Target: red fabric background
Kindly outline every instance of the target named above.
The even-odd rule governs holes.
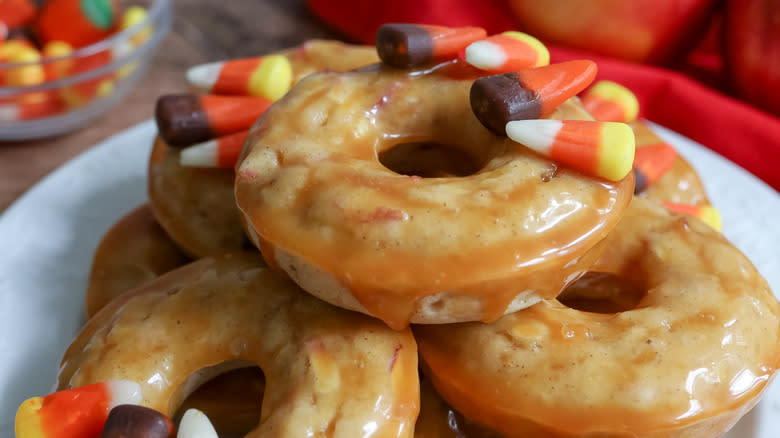
[[[596,61],[599,68],[598,79],[609,79],[623,84],[635,92],[640,102],[640,115],[669,128],[706,146],[748,170],[776,189],[780,191],[780,119],[708,87],[677,71],[651,66],[634,64],[565,48],[549,46],[552,62],[586,58]],[[383,22],[407,22],[456,26],[482,26],[492,35],[515,27],[510,11],[502,0],[402,0],[386,1],[336,0],[308,0],[311,11],[338,30],[357,41],[373,45],[375,32]]]

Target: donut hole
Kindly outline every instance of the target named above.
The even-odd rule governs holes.
[[[173,417],[174,424],[178,424],[186,410],[193,408],[197,409],[205,413],[211,421],[219,437],[243,437],[259,424],[265,382],[262,370],[256,366],[249,366],[231,370],[217,375],[205,382],[188,395],[176,411]]]
[[[431,141],[401,142],[379,153],[378,158],[381,164],[395,173],[411,176],[417,176],[425,178],[450,177],[461,177],[475,174],[485,165],[467,151],[459,147]]]
[[[557,298],[559,302],[573,309],[594,313],[609,314],[622,312],[634,309],[647,293],[646,289],[632,280],[614,273],[602,272],[588,272],[566,288]]]

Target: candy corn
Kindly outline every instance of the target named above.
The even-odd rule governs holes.
[[[74,61],[70,59],[61,59],[63,60],[54,61],[44,65],[44,69],[46,74],[46,80],[51,81],[65,77],[68,75]],[[73,50],[71,45],[62,41],[52,41],[43,46],[43,56],[49,58],[60,58],[65,57],[71,54]]]
[[[506,132],[509,138],[553,160],[558,161],[585,173],[614,181],[624,178],[631,170],[634,157],[635,141],[633,132],[628,125],[620,123],[591,121],[538,119],[511,121],[506,125]]]
[[[180,94],[159,97],[156,105],[155,116],[160,135],[169,145],[178,146],[186,146],[201,142],[250,127],[255,121],[271,104],[268,99],[244,96],[222,96],[210,95]]]
[[[671,146],[662,142],[652,144],[636,147],[636,149],[633,167],[635,172],[635,193],[641,193],[660,179],[674,164],[678,155],[676,150]]]
[[[666,201],[660,201],[670,211],[695,217],[701,220],[712,228],[719,232],[722,232],[722,220],[719,211],[713,207],[708,205],[694,205],[674,203]]]
[[[218,438],[216,431],[207,416],[202,412],[196,409],[188,409],[184,414],[181,419],[176,437],[179,438]]]
[[[34,19],[37,11],[34,3],[30,0],[2,0],[0,3],[0,20],[9,28],[14,28],[28,24]]]
[[[462,50],[471,43],[486,37],[486,33],[484,29],[476,27],[468,27],[452,28],[441,26],[423,25],[399,23],[383,24],[376,33],[376,46],[378,54],[383,63],[400,68],[419,66],[430,62],[437,58],[454,57]]]
[[[65,104],[59,96],[54,93],[48,92],[41,92],[34,95],[22,96],[15,98],[13,102],[0,103],[0,123],[7,123],[39,119],[53,116],[61,113],[66,110]]]
[[[591,60],[577,60],[514,72],[490,76],[477,79],[471,87],[470,100],[473,112],[483,125],[498,135],[505,136],[505,127],[508,121],[526,119],[537,119],[550,114],[556,107],[588,86],[595,79],[596,65]]]
[[[465,50],[461,57],[470,64],[482,70],[495,74],[515,71],[527,68],[544,66],[549,64],[550,55],[548,50],[539,40],[525,33],[513,31],[508,31],[470,44]]]
[[[603,80],[595,83],[582,97],[582,102],[584,106],[597,120],[630,123],[636,120],[639,109],[639,104],[635,95],[627,88],[617,83],[611,81]]]
[[[127,404],[114,407],[110,412],[103,428],[100,438],[128,438],[132,437],[155,438],[167,438],[173,434],[174,426],[171,420],[165,415],[153,409],[136,405]]]
[[[4,80],[4,84],[10,86],[25,86],[36,85],[44,82],[46,78],[44,69],[42,65],[38,63],[41,59],[41,55],[35,48],[27,47],[23,44],[9,55],[5,60],[10,63],[29,63],[29,64],[11,68],[3,71]],[[15,41],[7,41],[4,45],[5,47]]]
[[[182,150],[180,156],[180,163],[182,166],[203,167],[234,168],[242,149],[244,143],[250,130],[241,131],[201,143],[188,147]]]
[[[43,44],[55,40],[67,42],[76,48],[84,47],[105,38],[111,34],[116,24],[118,12],[118,5],[116,0],[50,0],[45,3],[36,20],[36,28]]]
[[[79,108],[87,105],[97,98],[107,97],[113,93],[115,79],[114,75],[109,73],[90,79],[82,81],[62,89],[61,94],[65,102],[72,108]],[[112,61],[112,53],[106,49],[78,59],[74,59],[69,65],[66,76],[73,76],[78,74],[96,69],[109,63]]]
[[[281,55],[270,55],[265,57],[245,58],[200,65],[189,69],[186,76],[190,84],[207,92],[217,94],[241,95],[262,97],[274,101],[279,99],[288,91],[292,84],[292,68],[288,59]]]
[[[140,386],[134,382],[122,380],[113,380],[61,391],[42,397],[31,398],[23,402],[17,411],[15,422],[16,438],[41,437],[98,437],[111,409],[119,404],[139,404],[142,399]]]

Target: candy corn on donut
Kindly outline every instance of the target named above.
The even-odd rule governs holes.
[[[553,299],[488,324],[471,323],[448,326],[419,326],[414,328],[424,367],[441,396],[467,417],[492,428],[504,437],[588,437],[599,436],[664,437],[719,437],[758,401],[758,397],[776,375],[779,353],[780,308],[768,285],[747,258],[720,235],[699,221],[669,212],[654,202],[635,197],[621,222],[606,239],[606,250],[592,270],[620,277],[644,293],[637,305],[620,311],[602,314],[568,307]]]
[[[706,205],[710,203],[703,184],[698,174],[688,161],[674,151],[672,146],[665,143],[643,121],[637,121],[631,125],[635,134],[637,147],[634,166],[636,177],[636,193],[640,196],[648,198],[684,204],[699,205]],[[662,148],[672,149],[672,154]],[[639,175],[646,168],[645,175]]]
[[[234,176],[232,165],[224,164],[222,169],[213,169],[182,166],[180,162],[181,150],[168,146],[161,139],[156,138],[150,160],[148,187],[151,207],[159,223],[176,243],[190,256],[199,257],[237,251],[243,249],[245,239],[232,193]],[[353,69],[379,61],[375,49],[371,46],[348,45],[340,42],[323,40],[313,40],[304,43],[300,47],[278,52],[290,62],[294,83],[312,72],[323,70],[344,71]],[[208,70],[206,65],[193,68],[202,72]],[[251,122],[244,126],[231,126],[236,129],[248,129]],[[198,73],[189,77],[199,78],[204,74]]]
[[[331,306],[306,294],[291,282],[266,268],[256,253],[237,254],[206,258],[171,272],[114,300],[91,319],[78,335],[65,354],[60,369],[59,388],[63,389],[111,379],[124,379],[140,383],[143,399],[139,404],[172,416],[186,396],[206,380],[224,371],[256,364],[264,373],[266,382],[260,423],[247,437],[274,436],[303,437],[313,431],[332,437],[354,437],[369,429],[378,437],[410,437],[419,409],[419,386],[416,345],[410,330],[394,331],[374,319]]]
[[[451,79],[435,69],[409,71],[379,66],[358,72],[309,75],[268,110],[251,131],[237,169],[236,199],[251,240],[259,247],[268,263],[284,271],[307,291],[331,303],[378,317],[396,329],[411,323],[442,323],[473,320],[489,321],[558,294],[567,283],[577,278],[598,255],[597,245],[618,220],[630,198],[634,183],[630,175],[616,183],[582,174],[548,160],[507,139],[492,134],[476,119],[469,105],[470,80]],[[473,172],[459,176],[425,178],[413,169],[400,174],[382,164],[384,153],[412,144],[440,148],[467,157]],[[553,117],[563,119],[590,118],[574,99],[551,111]]]
[[[188,262],[189,260],[169,237],[156,221],[148,205],[142,205],[126,215],[113,225],[103,237],[94,255],[86,295],[87,316],[90,317],[117,296]]]

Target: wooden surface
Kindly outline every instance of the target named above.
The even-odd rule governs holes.
[[[121,103],[83,129],[57,137],[36,141],[12,143],[0,143],[0,213],[36,182],[63,163],[103,140],[152,116],[154,103],[158,95],[186,91],[188,87],[184,80],[184,72],[190,66],[200,63],[234,57],[253,56],[296,45],[309,38],[338,38],[337,34],[331,32],[310,15],[302,0],[256,0],[226,1],[200,0],[174,0],[175,16],[173,28],[161,45],[149,71],[136,89]]]

